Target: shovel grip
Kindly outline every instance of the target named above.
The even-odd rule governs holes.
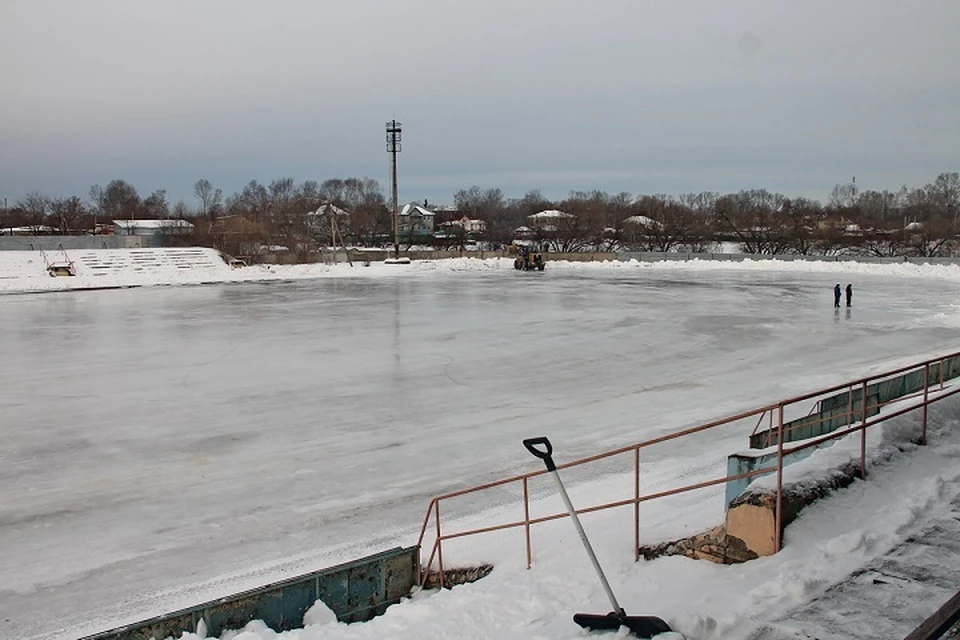
[[[538,458],[544,460],[547,470],[552,472],[556,470],[556,466],[552,458],[553,449],[552,445],[547,437],[542,436],[540,437],[524,439],[523,444],[531,454]],[[541,449],[537,448],[540,446],[544,447]]]

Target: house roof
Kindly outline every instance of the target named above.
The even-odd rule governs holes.
[[[537,221],[547,219],[567,219],[576,217],[572,214],[557,210],[545,210],[529,216],[527,219]]]
[[[424,217],[434,217],[435,213],[425,208],[421,205],[415,202],[411,202],[403,206],[403,207],[399,213],[400,216],[407,216],[416,213]]]
[[[623,222],[626,223],[639,225],[647,227],[652,226],[657,227],[661,226],[660,223],[646,216],[640,215],[635,215],[624,219]]]
[[[338,217],[349,217],[349,212],[331,203],[323,203],[314,211],[308,212],[307,216],[327,216],[332,214]]]
[[[484,225],[487,223],[483,220],[479,219],[474,219],[470,218],[466,215],[463,215],[462,217],[442,223],[441,226],[449,226],[453,225],[458,226],[462,226],[472,224],[476,225],[479,224]]]

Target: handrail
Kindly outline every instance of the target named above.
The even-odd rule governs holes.
[[[861,433],[861,475],[866,478],[866,430],[887,420],[923,408],[920,443],[926,442],[927,405],[959,393],[960,387],[941,393],[931,394],[930,365],[939,365],[939,392],[944,389],[945,364],[948,360],[960,356],[960,351],[949,354],[807,393],[631,444],[557,465],[557,469],[565,469],[588,464],[628,453],[633,453],[633,497],[579,508],[576,513],[583,514],[630,505],[634,505],[634,522],[635,560],[639,560],[639,504],[650,501],[738,480],[773,473],[777,473],[776,506],[776,533],[775,548],[780,550],[783,512],[782,502],[784,457],[792,454],[857,432]],[[759,416],[754,432],[769,411],[771,438],[776,427],[777,445],[776,465],[741,473],[706,479],[645,494],[640,491],[640,451],[651,446],[683,438]],[[417,544],[421,550],[431,521],[435,523],[435,537],[427,563],[421,567],[420,584],[424,584],[436,557],[440,587],[444,586],[442,541],[524,526],[525,532],[528,569],[532,562],[532,549],[530,531],[532,526],[569,516],[567,512],[552,513],[544,516],[530,517],[529,479],[547,474],[544,468],[435,496],[429,503],[423,522]],[[522,484],[524,519],[497,523],[483,527],[451,532],[443,531],[440,518],[440,502],[516,483]],[[798,403],[817,398],[818,404],[824,397],[842,390],[848,392],[847,426],[785,447],[784,436],[794,428],[785,425],[784,410]],[[920,399],[916,403],[879,416],[879,409],[890,402],[868,403],[867,389],[872,384],[897,375],[920,370],[924,372],[922,392],[915,392],[896,398],[897,402]],[[854,394],[859,394],[859,406],[854,410]],[[867,415],[876,410],[871,420]]]

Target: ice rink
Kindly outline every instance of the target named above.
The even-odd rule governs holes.
[[[796,394],[956,349],[960,319],[956,280],[862,268],[764,270],[663,265],[662,269],[552,268],[541,274],[502,268],[467,270],[400,270],[382,277],[342,277],[280,282],[18,295],[0,297],[0,489],[0,638],[64,638],[131,621],[399,544],[414,544],[430,496],[532,468],[519,440],[547,434],[569,460]],[[831,288],[853,282],[854,307],[834,309]],[[697,459],[676,460],[678,475]]]

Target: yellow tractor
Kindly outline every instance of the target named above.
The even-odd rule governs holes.
[[[525,245],[519,246],[518,256],[514,261],[514,268],[518,270],[525,270],[523,271],[536,270],[543,271],[545,268],[545,261],[541,252]]]

